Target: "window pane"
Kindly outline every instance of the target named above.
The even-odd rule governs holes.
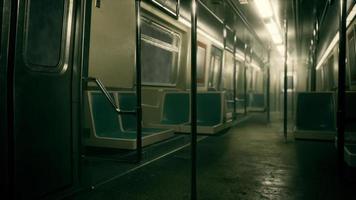
[[[202,46],[198,46],[197,53],[197,83],[204,84],[205,82],[205,66],[206,52],[206,48]]]
[[[229,52],[225,52],[225,59],[223,73],[223,81],[222,79],[223,88],[226,90],[233,90],[233,81],[234,63],[234,59],[233,54]]]
[[[176,80],[178,61],[179,46],[180,40],[179,35],[158,24],[143,18],[142,23],[142,45],[141,49],[142,63],[142,82],[146,84],[174,84]]]
[[[146,53],[142,53],[142,81],[146,83],[172,83],[171,78],[172,71],[172,67],[170,67],[173,63],[173,57],[174,57],[173,53],[152,45],[151,45],[144,42],[142,44],[142,50]]]
[[[26,49],[26,57],[29,64],[41,66],[52,67],[57,67],[60,60],[61,48],[63,25],[64,4],[64,0],[59,0],[55,1],[51,0],[33,0],[28,3],[28,9],[27,30],[28,30],[26,42],[27,42]]]
[[[219,49],[213,46],[212,45],[211,56],[209,81],[209,87],[211,88],[215,88],[213,89],[218,90],[220,89],[219,87],[221,74],[222,56],[222,51]]]
[[[355,43],[354,35],[352,32],[352,36],[349,39],[349,53],[348,60],[350,71],[351,84],[355,85],[356,83],[356,60]]]
[[[293,90],[294,88],[294,80],[293,75],[288,75],[287,79],[288,89],[289,90]]]

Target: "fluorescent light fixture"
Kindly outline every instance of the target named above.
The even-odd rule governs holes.
[[[217,46],[221,48],[225,48],[224,47],[223,43],[216,39],[212,36],[210,35],[206,32],[199,28],[197,28],[197,32],[210,40]],[[191,23],[187,20],[182,17],[179,17],[178,21],[179,21],[183,24],[190,28],[191,27]]]
[[[273,11],[269,0],[254,0],[254,2],[261,17],[264,18],[268,18],[273,16]]]
[[[339,31],[334,37],[320,60],[317,65],[316,70],[318,70],[324,62],[328,56],[334,48],[337,43],[338,43],[339,39]],[[354,18],[356,14],[356,3],[353,7],[353,8],[347,17],[346,22],[346,27],[348,27],[349,26],[351,22]]]
[[[192,1],[192,7],[193,13],[195,16],[196,12],[196,2],[194,1]]]
[[[268,31],[271,34],[272,38],[272,39],[275,44],[281,44],[283,41],[280,31],[280,30],[277,24],[274,20],[269,20],[269,22],[265,24]]]

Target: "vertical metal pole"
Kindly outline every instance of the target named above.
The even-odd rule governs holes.
[[[284,130],[284,137],[287,142],[288,117],[287,115],[288,113],[288,97],[287,99],[288,91],[288,80],[287,73],[288,69],[287,62],[288,50],[287,52],[288,42],[288,22],[286,17],[284,24],[285,30],[285,43],[284,62]]]
[[[197,0],[192,0],[191,7],[191,200],[197,199],[197,182],[196,171],[197,143],[197,88],[197,50]]]
[[[293,88],[291,95],[291,106],[292,104],[291,113],[292,119],[294,122],[295,117],[294,119],[295,114],[294,116],[295,110],[295,100],[294,102],[295,97],[296,87],[294,77],[294,71],[295,63],[293,59],[292,64],[292,74],[293,72],[292,77],[293,77],[292,80],[292,90]]]
[[[247,102],[248,104],[247,97],[247,45],[245,45],[244,54],[244,115],[247,115]]]
[[[136,0],[136,92],[137,100],[136,104],[137,120],[137,136],[136,141],[137,149],[136,147],[137,153],[137,162],[141,161],[142,157],[142,113],[141,100],[142,102],[141,93],[141,26],[140,22],[141,12],[141,0]]]
[[[237,38],[236,36],[236,32],[234,32],[234,39],[233,56],[234,61],[233,74],[233,119],[236,119],[237,118],[236,111],[236,81],[237,83],[236,78],[236,66],[237,68],[236,63],[236,42]]]
[[[345,64],[346,56],[346,4],[346,0],[340,0],[339,20],[339,58],[338,62],[339,66],[338,75],[338,103],[337,120],[338,152],[338,162],[340,175],[343,175],[344,153],[344,136],[345,126],[344,122],[345,118],[345,80],[346,62]]]
[[[268,51],[267,60],[267,74],[266,93],[267,93],[266,102],[267,106],[266,104],[267,118],[267,123],[270,123],[270,53],[271,51],[269,47]]]
[[[10,22],[9,27],[10,29],[8,34],[9,40],[8,48],[7,73],[6,72],[7,80],[7,92],[6,96],[7,112],[7,120],[8,158],[8,187],[9,191],[8,193],[10,199],[15,199],[19,196],[16,195],[15,170],[14,172],[15,164],[15,145],[14,128],[13,123],[14,125],[14,87],[13,83],[14,77],[16,50],[15,45],[16,47],[17,26],[19,2],[17,1],[5,1],[4,7],[10,10],[4,12],[9,12],[9,20]]]

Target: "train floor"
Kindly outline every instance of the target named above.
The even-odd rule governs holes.
[[[290,136],[286,143],[280,130],[280,123],[266,124],[264,118],[260,115],[254,115],[248,120],[220,135],[203,138],[198,144],[197,178],[198,198],[207,200],[228,199],[234,200],[239,199],[280,199],[284,200],[293,199],[353,199],[355,195],[356,182],[355,169],[346,167],[346,175],[342,182],[338,175],[336,160],[336,151],[333,142],[295,140]],[[77,200],[112,199],[151,199],[155,200],[162,199],[190,199],[190,147],[186,146],[175,152],[140,167],[134,168],[128,172],[101,185],[93,190],[81,192],[69,198]]]

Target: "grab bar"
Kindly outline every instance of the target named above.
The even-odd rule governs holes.
[[[117,113],[118,114],[122,114],[135,115],[138,113],[135,111],[123,111],[118,107],[116,105],[114,101],[109,93],[103,84],[100,80],[100,79],[93,77],[83,77],[83,81],[84,80],[88,82],[94,82],[99,88],[111,105],[115,110]]]

